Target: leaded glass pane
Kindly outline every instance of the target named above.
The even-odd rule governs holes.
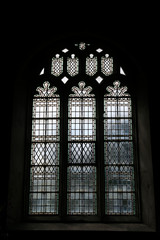
[[[111,118],[113,119],[105,119],[104,122],[104,134],[105,140],[123,140],[121,139],[128,140],[132,140],[132,119],[117,119]]]
[[[67,197],[68,203],[68,214],[75,215],[92,215],[97,213],[96,192],[96,168],[91,166],[83,166],[79,165],[81,166],[72,166],[68,168],[68,193]]]
[[[93,215],[97,214],[97,195],[96,191],[97,187],[96,182],[96,156],[95,152],[96,136],[96,110],[94,94],[89,94],[92,90],[91,86],[85,87],[85,82],[79,82],[78,87],[71,87],[74,94],[70,94],[68,102],[68,158],[67,179],[67,214],[72,215]]]
[[[77,166],[72,166],[68,167],[68,192],[95,192],[96,190],[96,168],[92,166],[87,166],[75,165]]]
[[[58,206],[59,198],[59,194],[55,193],[42,193],[35,192],[37,193],[31,193],[29,197],[29,204],[30,202],[29,210],[29,214],[36,215],[41,215],[48,214],[46,215],[53,214],[57,214],[58,212]]]
[[[105,210],[106,214],[111,215],[135,215],[136,211],[135,210],[135,193],[116,193],[112,192],[110,193],[106,193],[105,195],[106,203]]]
[[[133,144],[132,142],[124,141],[116,141],[118,142],[112,141],[108,141],[104,143],[104,158],[105,164],[110,164],[108,165],[117,164],[133,164]]]
[[[104,117],[116,118],[127,118],[132,117],[131,104],[131,99],[126,97],[127,98],[105,98],[104,101],[105,108]]]
[[[94,57],[93,53],[92,55],[91,53],[89,58],[88,56],[86,59],[86,74],[90,76],[92,76],[96,74],[98,66],[97,65],[97,57]]]
[[[69,128],[68,135],[68,140],[70,141],[74,140],[91,141],[95,141],[96,135],[96,120],[94,119],[69,119],[68,122],[68,130]]]
[[[59,107],[60,102],[58,98],[47,98],[49,99],[41,98],[37,98],[33,99],[33,117],[36,118],[54,118],[59,117]]]
[[[56,87],[50,88],[50,82],[44,82],[43,87],[38,87],[37,90],[40,94],[34,95],[32,113],[32,130],[31,157],[30,180],[29,209],[29,214],[58,214],[59,196],[59,164],[60,134],[59,130],[60,124],[60,101],[59,96],[55,93],[57,89]]]
[[[53,166],[41,165],[39,166],[32,166],[31,170],[30,171],[30,180],[31,182],[30,187],[30,191],[35,192],[54,192],[58,191],[59,185],[59,178],[58,180],[59,172],[59,167]]]
[[[59,120],[57,119],[33,119],[32,124],[32,140],[35,141],[39,142],[48,141],[59,141]]]
[[[70,98],[69,101],[69,112],[68,110],[69,117],[74,118],[94,118],[96,114],[95,109],[95,99],[93,98],[82,98],[84,99],[78,98]]]
[[[135,190],[134,185],[134,168],[130,166],[118,166],[112,165],[114,166],[107,166],[105,169],[105,180],[106,184],[105,184],[107,193],[108,192],[131,192]]]
[[[130,95],[126,92],[128,87],[120,87],[120,81],[114,81],[113,86],[108,86],[107,90],[109,93],[105,95],[104,102],[104,148],[105,180],[105,213],[109,215],[135,215],[136,212],[135,207],[135,185],[134,174],[133,143],[132,120],[132,115],[131,100]]]
[[[49,143],[37,143],[33,142],[32,144],[31,151],[31,164],[34,165],[41,165],[45,164],[50,165],[58,165],[59,161],[59,143],[53,143],[55,142]]]
[[[51,70],[51,74],[57,77],[62,74],[63,70],[63,57],[60,57],[59,54],[57,54],[55,55],[57,56],[52,58]]]
[[[113,58],[109,58],[107,53],[106,55],[101,58],[101,70],[104,75],[108,76],[112,74],[113,72]]]
[[[85,163],[89,164],[90,163],[95,163],[95,143],[89,143],[91,142],[83,143],[77,143],[73,142],[75,143],[69,143],[68,148],[68,162],[74,164],[74,163],[76,164],[81,163],[81,164]]]
[[[76,57],[75,56],[73,53],[71,56],[71,58],[67,58],[67,71],[69,75],[74,76],[78,74],[79,70],[79,59]]]

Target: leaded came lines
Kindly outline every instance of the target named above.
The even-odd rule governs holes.
[[[136,213],[135,206],[135,190],[134,173],[133,150],[133,144],[132,121],[132,114],[131,101],[130,94],[126,93],[128,87],[120,87],[120,81],[116,81],[113,83],[114,87],[108,86],[107,90],[109,93],[105,95],[104,102],[104,153],[105,175],[105,213],[111,215],[133,215]]]
[[[136,215],[136,199],[135,178],[133,137],[132,108],[131,96],[127,92],[127,87],[120,87],[120,81],[114,81],[112,86],[106,88],[107,92],[104,96],[104,113],[103,117],[104,145],[104,157],[101,159],[96,159],[97,143],[97,138],[96,134],[97,130],[96,99],[91,86],[86,86],[86,82],[82,81],[77,85],[72,87],[72,92],[68,98],[68,127],[64,126],[68,131],[68,143],[66,169],[66,190],[62,199],[67,199],[67,205],[66,214],[71,216],[76,215],[97,215],[99,207],[97,202],[99,185],[97,183],[104,178],[104,187],[103,191],[105,215]],[[38,93],[34,95],[33,101],[32,124],[31,153],[30,178],[29,201],[29,215],[57,215],[62,212],[59,204],[60,198],[60,184],[62,184],[59,173],[62,171],[59,163],[60,159],[60,153],[64,147],[60,142],[60,97],[56,93],[57,87],[50,87],[50,82],[44,82],[43,86],[36,89]],[[99,173],[104,177],[98,176],[97,165],[98,160],[103,167],[103,172]],[[62,165],[65,160],[62,158]]]
[[[97,212],[97,199],[96,168],[95,150],[96,138],[96,119],[95,101],[94,94],[91,94],[92,88],[88,86],[89,87],[85,87],[85,82],[79,82],[78,87],[73,87],[72,90],[74,93],[69,95],[68,114],[68,157],[67,180],[68,185],[67,192],[67,215],[95,215]]]
[[[82,42],[77,45],[78,44],[75,44],[76,48],[74,46],[71,52],[69,48],[59,49],[58,53],[54,54],[51,59],[51,66],[50,73],[55,77],[60,78],[63,83],[66,84],[70,78],[72,78],[82,73],[94,78],[99,84],[102,82],[104,77],[112,75],[114,71],[113,64],[113,57],[112,57],[101,48],[97,48],[93,49],[92,47],[92,51],[88,49],[90,45],[83,42]],[[44,67],[40,73],[41,76],[45,73],[44,69]],[[84,56],[82,58],[82,52],[84,52]],[[77,49],[78,51],[77,47],[78,45],[79,50],[78,52]],[[88,52],[86,55],[86,48]]]
[[[39,94],[34,95],[33,103],[32,122],[32,133],[31,156],[30,179],[29,208],[29,214],[58,214],[59,202],[59,154],[60,128],[59,130],[60,122],[60,102],[59,95],[55,94],[57,89],[55,87],[49,88],[50,85],[49,82],[44,82],[43,88],[40,87],[36,88]]]

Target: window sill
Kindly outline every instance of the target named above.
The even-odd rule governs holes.
[[[154,227],[155,226],[148,226],[142,223],[94,223],[20,223],[22,224],[18,224],[10,225],[8,227],[8,232],[17,231],[97,231],[124,232],[154,232],[156,231]]]

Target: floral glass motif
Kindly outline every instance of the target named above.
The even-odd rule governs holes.
[[[59,95],[55,94],[54,94],[57,90],[57,88],[56,87],[48,88],[50,87],[50,83],[47,81],[46,80],[43,84],[43,88],[41,87],[37,87],[36,91],[37,91],[40,93],[33,96],[36,97],[59,97]]]
[[[86,83],[82,81],[78,83],[78,87],[72,87],[73,94],[69,94],[68,111],[68,157],[67,180],[67,215],[97,215],[97,195],[96,176],[97,172],[96,165],[96,156],[95,152],[96,136],[96,109],[95,98],[94,94],[91,94],[92,89],[93,88],[89,86],[85,87]]]
[[[79,45],[79,49],[82,50],[84,50],[86,48],[86,44],[83,42],[82,41]]]
[[[132,111],[130,94],[127,93],[127,87],[120,87],[120,81],[114,81],[113,86],[109,86],[105,89],[110,93],[105,94],[104,99],[104,161],[105,183],[105,213],[108,215],[135,215],[136,213],[135,191],[134,168],[133,138],[132,127]]]
[[[78,46],[80,50],[85,50],[87,45],[88,46],[91,45],[83,42],[78,43],[80,44],[75,44],[75,46]]]
[[[125,87],[120,87],[120,83],[121,85],[120,81],[114,81],[113,83],[114,87],[110,86],[109,85],[106,89],[109,93],[104,96],[109,96],[107,97],[112,96],[114,97],[119,96],[117,97],[125,96],[123,97],[127,96],[131,96],[127,93],[126,94],[127,89],[126,85]]]
[[[92,88],[91,86],[85,87],[86,83],[82,81],[78,83],[78,85],[79,87],[74,86],[73,88],[72,86],[72,92],[74,92],[74,94],[70,94],[70,97],[83,97],[81,96],[86,97],[92,97],[96,96],[94,94],[90,94],[91,90],[92,92]]]
[[[54,87],[50,88],[50,83],[47,81],[43,83],[43,87],[39,87],[36,89],[39,94],[35,94],[33,99],[32,118],[32,127],[31,150],[31,156],[30,179],[29,202],[29,214],[32,215],[54,215],[58,214],[59,204],[59,159],[60,137],[59,126],[60,128],[60,99],[58,94],[55,94],[58,88]]]

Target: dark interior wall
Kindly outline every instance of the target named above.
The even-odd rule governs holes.
[[[144,84],[148,84],[148,99],[150,107],[150,113],[152,152],[154,176],[155,193],[157,229],[160,233],[160,211],[159,204],[160,198],[159,193],[160,189],[159,185],[160,181],[159,172],[159,164],[157,136],[159,127],[158,122],[157,115],[159,107],[158,92],[158,85],[159,81],[158,68],[156,63],[158,58],[157,53],[159,50],[158,41],[157,20],[152,9],[146,13],[144,10],[139,12],[130,12],[131,8],[119,14],[115,11],[112,12],[111,16],[107,14],[98,15],[94,14],[90,9],[88,18],[84,18],[83,12],[77,15],[72,13],[67,15],[53,9],[53,16],[47,21],[46,14],[39,14],[38,17],[32,13],[32,18],[29,12],[17,14],[13,14],[13,17],[10,18],[5,27],[1,45],[2,53],[1,57],[3,66],[2,71],[2,78],[1,93],[3,94],[2,103],[2,131],[4,138],[2,148],[2,155],[1,160],[2,172],[0,182],[3,196],[0,200],[1,207],[0,208],[1,223],[2,227],[5,227],[6,212],[6,205],[8,193],[8,182],[10,163],[10,138],[12,123],[13,112],[12,114],[13,91],[15,80],[17,79],[25,64],[36,52],[43,47],[54,38],[79,35],[86,35],[88,34],[97,37],[102,36],[119,47],[125,52],[127,52],[132,59],[140,69],[146,76]],[[141,84],[140,88],[143,92],[143,85]],[[100,7],[98,11],[104,7]],[[56,11],[58,14],[54,15]]]

